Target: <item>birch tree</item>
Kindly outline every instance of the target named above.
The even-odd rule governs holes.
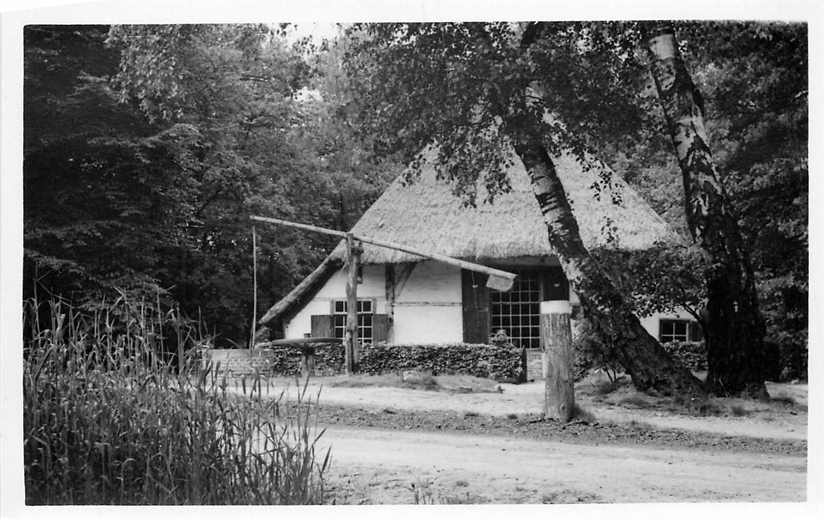
[[[701,95],[692,80],[679,51],[673,27],[668,23],[648,25],[646,39],[650,62],[650,69],[667,123],[667,127],[683,177],[686,220],[693,238],[707,253],[711,266],[706,272],[707,306],[706,334],[709,372],[706,383],[716,394],[742,393],[755,396],[767,395],[764,383],[764,324],[760,311],[752,265],[728,196],[712,157],[704,121],[704,105]]]
[[[586,56],[579,62],[563,61],[576,53],[563,52],[555,43],[573,41],[555,37],[558,28],[545,24],[471,23],[463,24],[381,24],[356,26],[348,33],[354,41],[347,62],[363,98],[362,123],[383,138],[376,140],[379,151],[401,153],[414,167],[422,149],[435,144],[439,174],[452,182],[455,191],[469,204],[476,204],[476,187],[480,178],[491,197],[509,188],[505,173],[512,148],[528,173],[545,222],[552,254],[557,256],[573,290],[580,296],[583,308],[600,332],[611,338],[620,361],[638,388],[669,394],[701,395],[704,389],[685,367],[674,361],[644,329],[625,298],[586,249],[551,157],[567,150],[584,158],[585,148],[572,129],[544,117],[562,104],[576,101],[564,95],[564,86],[548,80],[610,83],[612,77],[597,66],[595,55]],[[542,71],[555,66],[560,70],[554,78],[542,77]],[[566,90],[574,93],[574,85]]]

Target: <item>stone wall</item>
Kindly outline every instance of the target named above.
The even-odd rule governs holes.
[[[542,366],[542,351],[539,349],[529,349],[526,351],[527,361],[527,366],[526,377],[527,381],[532,380],[538,380],[543,379]]]
[[[267,374],[272,363],[274,355],[273,351],[266,349],[209,349],[203,351],[202,358],[204,364],[211,360],[214,367],[218,368],[221,374],[232,376],[250,376],[256,373]]]
[[[457,373],[484,377],[504,382],[523,382],[526,362],[523,350],[509,346],[458,343],[450,345],[366,345],[361,349],[359,373],[375,375],[413,369],[431,371],[435,374]],[[202,352],[203,365],[211,361],[214,368],[223,375],[233,377],[251,376],[257,374],[265,376],[293,376],[301,373],[304,360],[302,350],[292,347],[276,347],[272,348],[244,349],[209,349]],[[344,356],[341,344],[316,346],[309,365],[313,375],[320,376],[343,374]]]

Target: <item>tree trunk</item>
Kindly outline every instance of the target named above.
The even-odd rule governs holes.
[[[687,224],[693,237],[708,254],[711,264],[706,276],[707,292],[707,308],[706,337],[708,356],[708,389],[722,395],[739,394],[759,397],[766,396],[764,381],[764,323],[759,310],[753,270],[735,218],[709,149],[703,118],[704,110],[702,99],[690,76],[680,55],[672,26],[668,24],[653,24],[647,36],[651,72],[665,116],[669,132],[683,176]]]
[[[585,312],[599,331],[614,342],[620,363],[631,377],[636,387],[641,390],[653,389],[665,395],[685,394],[696,397],[705,395],[701,383],[681,364],[674,360],[644,328],[623,296],[589,253],[580,238],[578,224],[572,212],[563,187],[544,144],[537,124],[532,124],[529,114],[509,121],[508,127],[517,153],[529,174],[533,190],[546,224],[549,241],[573,290],[578,294]]]

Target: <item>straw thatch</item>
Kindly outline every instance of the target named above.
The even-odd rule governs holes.
[[[485,191],[479,186],[477,207],[464,207],[460,199],[454,196],[448,183],[437,179],[434,166],[424,163],[419,180],[406,186],[399,177],[366,212],[351,230],[357,235],[398,243],[418,249],[473,261],[505,263],[505,259],[520,257],[544,257],[552,255],[546,228],[522,163],[517,158],[508,173],[512,191],[496,196],[492,204],[484,203]],[[587,170],[573,155],[555,157],[555,165],[579,225],[581,237],[588,248],[607,247],[634,250],[649,248],[656,241],[674,241],[679,239],[661,217],[619,176],[594,159]],[[342,241],[318,269],[266,313],[260,323],[291,313],[315,293],[341,264],[346,251]],[[362,263],[372,264],[420,261],[420,256],[364,244]]]
[[[306,304],[320,287],[327,282],[334,272],[342,267],[343,262],[329,254],[320,265],[284,297],[272,306],[259,321],[260,324],[264,324]]]
[[[406,187],[398,178],[367,211],[352,229],[355,234],[398,243],[419,249],[479,262],[498,261],[515,257],[552,255],[546,228],[523,165],[517,160],[507,173],[512,189],[510,193],[497,195],[492,204],[482,202],[486,193],[480,185],[477,207],[463,207],[460,199],[454,196],[448,182],[437,180],[434,168],[428,164],[423,167],[419,180]],[[564,186],[580,228],[581,237],[588,248],[609,247],[632,250],[649,248],[656,240],[670,241],[674,238],[671,229],[625,181],[602,163],[593,162],[591,169],[586,169],[573,156],[565,155],[555,159],[557,172]],[[363,263],[393,263],[422,260],[415,255],[364,244]],[[335,258],[344,259],[344,245],[340,243],[332,254]],[[611,180],[605,185],[602,174]]]

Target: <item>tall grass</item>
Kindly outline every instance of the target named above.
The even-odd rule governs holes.
[[[329,463],[329,451],[320,454],[316,446],[322,433],[312,421],[312,400],[306,398],[306,388],[298,392],[297,403],[285,404],[283,395],[269,400],[261,377],[242,382],[243,395],[227,392],[227,383],[213,366],[202,367],[194,354],[201,339],[194,328],[173,312],[121,298],[90,315],[80,315],[64,304],[52,301],[47,307],[31,300],[23,306],[27,329],[24,358],[24,455],[27,504],[312,504],[324,501],[324,473]],[[165,356],[164,341],[175,343],[178,360]]]

